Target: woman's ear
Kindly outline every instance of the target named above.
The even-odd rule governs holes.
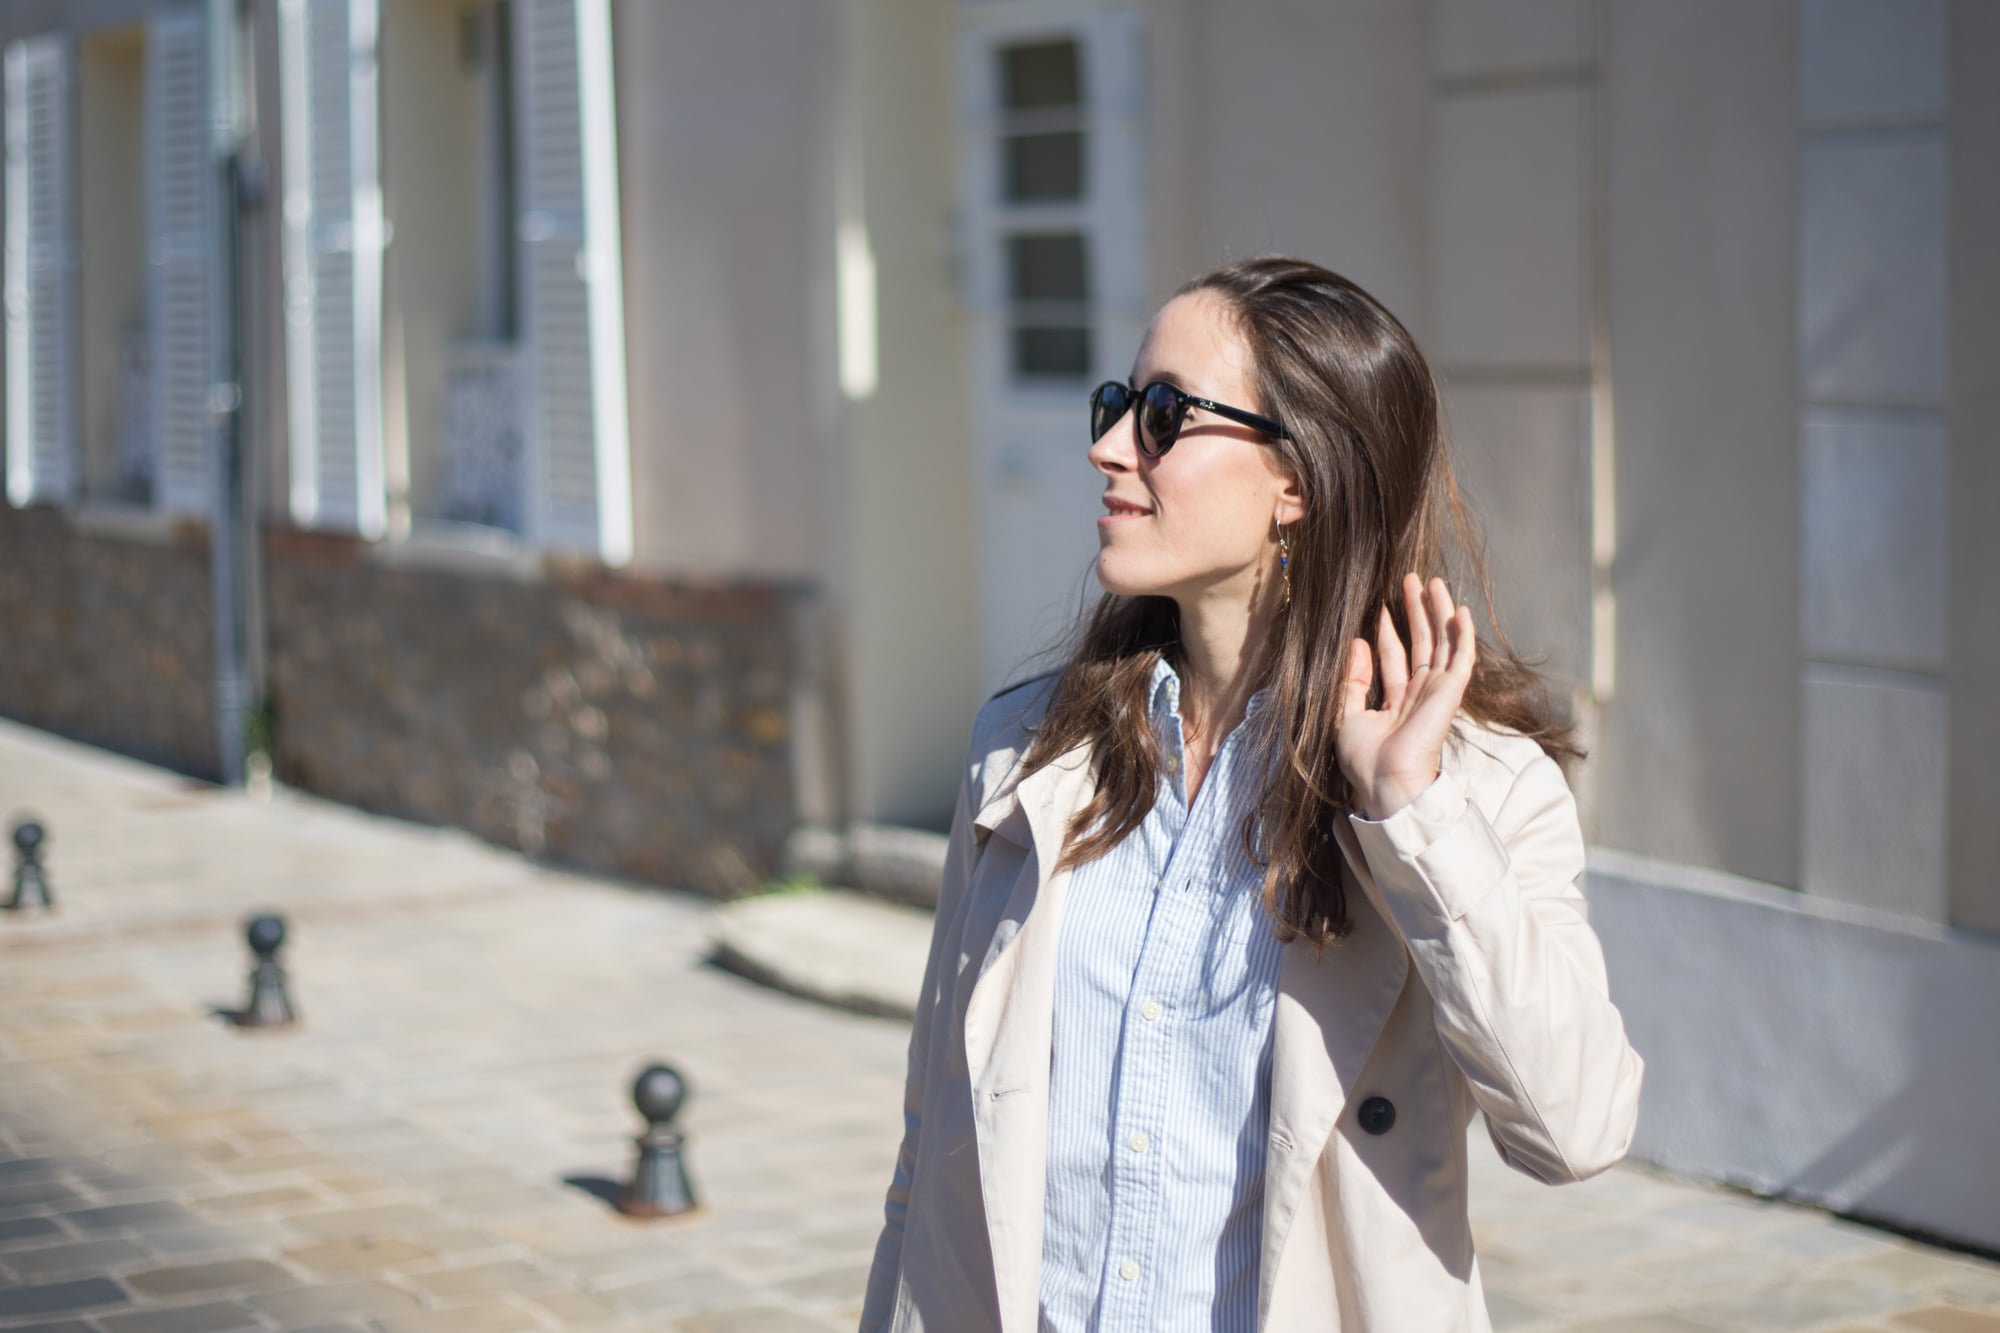
[[[1306,512],[1306,504],[1303,492],[1296,480],[1289,472],[1280,473],[1281,485],[1274,508],[1274,517],[1279,526],[1290,526],[1304,517]]]

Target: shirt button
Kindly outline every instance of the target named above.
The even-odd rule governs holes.
[[[1139,1267],[1134,1261],[1128,1260],[1120,1264],[1119,1272],[1122,1279],[1129,1280],[1136,1278],[1139,1272]]]
[[[1158,1019],[1163,1011],[1161,1005],[1156,1001],[1147,1001],[1141,1009],[1142,1017],[1148,1021],[1154,1021]]]
[[[1128,1140],[1130,1147],[1136,1152],[1145,1152],[1149,1145],[1149,1138],[1142,1132],[1134,1132]]]
[[[1180,767],[1180,763],[1178,759],[1172,756],[1167,756],[1164,761],[1164,770],[1170,774],[1178,773]]]

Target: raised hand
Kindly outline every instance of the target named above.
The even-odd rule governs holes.
[[[1381,709],[1367,709],[1367,697],[1374,678],[1374,655],[1366,639],[1356,638],[1344,687],[1336,745],[1341,768],[1353,786],[1360,814],[1366,819],[1386,819],[1425,790],[1439,775],[1444,742],[1473,673],[1476,649],[1475,627],[1469,606],[1455,604],[1443,579],[1432,578],[1427,587],[1414,571],[1403,578],[1402,587],[1412,639],[1408,661],[1385,604],[1380,611],[1378,637],[1384,696]]]

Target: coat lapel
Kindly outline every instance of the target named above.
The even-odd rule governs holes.
[[[1010,781],[982,807],[974,823],[1027,849],[968,998],[964,1030],[984,1200],[1004,1333],[1032,1333],[1037,1321],[1045,1178],[1048,1095],[1057,932],[1071,872],[1046,873],[1058,858],[1069,818],[1095,791],[1088,746],[1080,746],[1017,783]]]
[[[1312,944],[1298,939],[1286,945],[1281,958],[1273,1036],[1273,1058],[1258,1301],[1258,1328],[1266,1327],[1279,1258],[1290,1226],[1313,1179],[1314,1170],[1359,1075],[1403,987],[1410,966],[1407,952],[1360,882],[1368,873],[1363,853],[1345,819],[1334,823],[1350,875],[1346,900],[1354,928],[1350,935],[1330,945],[1316,961]]]

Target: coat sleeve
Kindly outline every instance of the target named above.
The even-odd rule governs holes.
[[[957,958],[948,956],[975,855],[972,821],[971,763],[959,791],[948,842],[927,965],[917,1003],[908,1049],[904,1107],[904,1132],[884,1206],[885,1222],[877,1243],[868,1280],[859,1328],[862,1333],[888,1328],[895,1309],[905,1223],[919,1147],[927,1061],[935,1012],[950,1008],[949,992],[958,974]]]
[[[1643,1068],[1609,995],[1602,947],[1587,921],[1583,892],[1584,844],[1572,794],[1556,762],[1537,747],[1489,820],[1450,773],[1443,773],[1414,801],[1381,822],[1350,816],[1382,901],[1434,1001],[1440,1037],[1465,1077],[1502,1158],[1511,1166],[1550,1184],[1581,1180],[1604,1170],[1625,1155],[1635,1130]]]

